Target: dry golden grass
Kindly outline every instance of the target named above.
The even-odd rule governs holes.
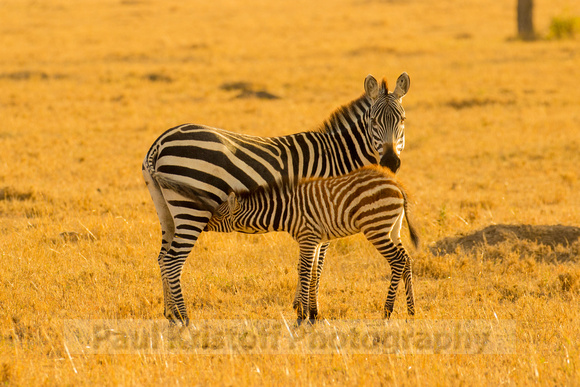
[[[0,248],[0,384],[69,384],[236,384],[385,384],[414,385],[577,384],[580,379],[580,280],[579,243],[553,249],[524,239],[436,257],[428,247],[445,237],[468,234],[493,224],[580,225],[580,70],[579,40],[521,42],[515,39],[515,1],[436,1],[220,1],[213,2],[88,0],[82,2],[3,0],[0,6]],[[149,145],[166,128],[189,121],[257,135],[280,135],[315,128],[333,109],[361,95],[367,73],[394,81],[403,70],[411,74],[411,88],[403,103],[407,112],[407,142],[400,176],[414,196],[414,212],[425,244],[414,253],[417,317],[421,319],[516,319],[518,354],[496,355],[255,355],[225,356],[167,355],[67,355],[62,336],[63,319],[161,319],[162,293],[157,258],[161,230],[141,176],[140,163]],[[183,286],[191,319],[293,319],[291,305],[296,279],[297,246],[285,233],[262,236],[203,234],[184,269]],[[331,319],[380,318],[387,287],[388,265],[360,235],[334,243],[329,252],[319,298],[324,317]],[[535,21],[539,33],[546,35],[551,18],[565,11],[580,16],[580,3],[569,0],[536,0]],[[239,93],[219,88],[230,82],[249,82],[255,90],[267,90],[281,99],[233,98]],[[393,318],[407,317],[400,292]],[[570,259],[544,259],[558,254]]]

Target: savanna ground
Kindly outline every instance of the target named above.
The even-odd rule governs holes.
[[[430,1],[214,1],[210,2],[90,0],[80,2],[3,0],[0,6],[0,384],[300,384],[577,384],[580,379],[580,243],[574,228],[549,228],[555,225],[580,227],[580,47],[578,39],[546,39],[553,16],[580,15],[580,2],[568,0],[535,0],[535,23],[540,39],[529,43],[515,39],[516,1]],[[315,355],[87,355],[66,353],[62,332],[64,319],[162,319],[162,292],[157,257],[161,229],[141,176],[140,163],[151,142],[165,129],[189,121],[256,135],[281,135],[315,128],[336,108],[362,94],[365,75],[386,76],[392,85],[402,70],[411,74],[411,88],[403,103],[407,111],[406,143],[399,175],[412,194],[423,245],[413,254],[417,319],[516,321],[517,353],[484,355],[337,354]],[[296,282],[297,245],[286,235],[203,234],[186,264],[182,281],[191,319],[293,319],[292,301]],[[333,243],[328,254],[319,297],[325,319],[380,319],[389,276],[389,266],[360,235]],[[399,292],[393,319],[406,319],[403,294]],[[562,235],[571,235],[558,243],[544,242],[538,235]]]

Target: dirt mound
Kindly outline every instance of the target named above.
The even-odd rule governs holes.
[[[249,82],[241,81],[235,82],[229,82],[223,83],[219,88],[226,91],[239,91],[239,94],[234,97],[236,99],[252,98],[265,99],[278,99],[282,98],[263,89],[257,90],[257,86],[256,86]]]
[[[549,246],[554,249],[559,245],[566,247],[576,242],[580,237],[580,228],[572,226],[556,225],[492,225],[468,235],[445,238],[435,243],[431,250],[433,254],[439,256],[455,252],[458,247],[467,252],[486,246],[493,246],[508,241],[518,242],[523,241],[533,242],[539,244]]]

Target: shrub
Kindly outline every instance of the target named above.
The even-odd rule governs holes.
[[[580,18],[576,17],[566,16],[556,16],[551,19],[550,27],[549,38],[554,39],[574,38],[576,32],[580,31]]]

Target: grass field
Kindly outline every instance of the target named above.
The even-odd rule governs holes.
[[[355,0],[274,2],[114,0],[50,1],[1,0],[0,15],[0,385],[210,384],[487,385],[506,384],[579,385],[580,373],[580,241],[572,237],[562,245],[542,245],[544,234],[526,240],[523,225],[580,227],[580,45],[579,39],[522,41],[515,39],[516,1],[469,0],[458,7],[456,2]],[[316,128],[335,109],[362,94],[365,75],[386,76],[392,85],[403,70],[411,76],[411,88],[403,103],[406,110],[406,143],[399,176],[413,196],[413,212],[423,240],[421,250],[410,252],[413,258],[417,319],[516,321],[517,353],[480,355],[266,354],[218,355],[172,354],[88,355],[69,353],[63,337],[64,319],[162,319],[162,290],[157,259],[161,230],[141,174],[141,162],[149,146],[163,130],[188,121],[256,135],[282,135]],[[259,236],[203,233],[186,265],[182,282],[191,319],[293,319],[292,301],[296,282],[297,245],[284,233]],[[388,285],[389,267],[361,235],[334,242],[327,255],[320,296],[322,316],[328,319],[380,319]],[[535,24],[539,36],[546,36],[553,16],[580,15],[580,2],[569,0],[535,0]],[[514,225],[505,241],[476,245],[475,249],[455,249],[447,237],[472,237],[479,230],[504,224]],[[407,319],[403,295],[400,291],[392,318]],[[226,87],[243,81],[245,90]],[[435,248],[448,241],[444,254]]]

